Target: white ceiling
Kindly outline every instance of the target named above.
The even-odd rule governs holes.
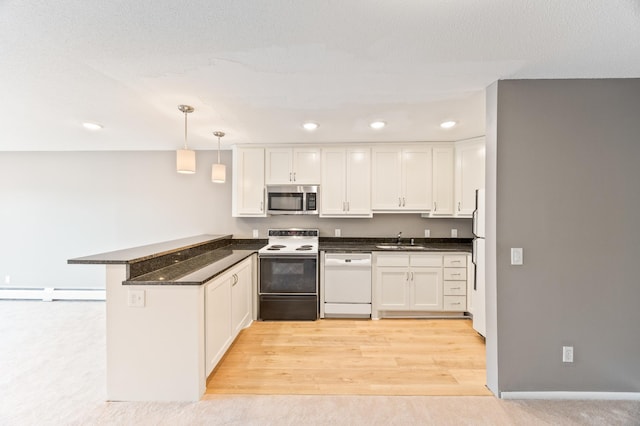
[[[484,134],[484,89],[496,80],[519,78],[583,78],[640,77],[640,3],[636,0],[481,0],[203,0],[184,2],[172,0],[0,0],[0,150],[173,150],[183,143],[184,117],[176,105],[191,104],[196,111],[189,115],[189,147],[196,149],[216,149],[214,130],[226,131],[223,146],[240,143],[458,140]],[[104,124],[103,131],[89,132],[80,125],[84,120]],[[460,122],[455,129],[440,130],[439,123],[449,118]],[[300,128],[305,119],[321,125],[313,134]],[[387,128],[376,132],[367,126],[373,120],[386,120]]]

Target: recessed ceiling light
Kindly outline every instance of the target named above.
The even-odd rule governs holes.
[[[90,130],[96,131],[97,130],[101,130],[103,127],[103,125],[96,123],[89,122],[85,122],[83,123],[82,123],[84,128]]]
[[[385,127],[386,125],[387,124],[383,121],[376,121],[369,124],[372,129],[379,130]]]
[[[313,122],[306,122],[303,124],[303,128],[308,131],[312,131],[316,130],[319,126],[317,123]]]
[[[445,121],[440,124],[440,127],[444,129],[448,129],[453,127],[458,123],[455,121]]]

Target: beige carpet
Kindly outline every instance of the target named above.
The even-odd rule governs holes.
[[[46,302],[0,301],[0,425],[308,425],[616,425],[640,425],[640,401],[505,401],[490,397],[396,397],[374,396],[311,396],[291,395],[269,396],[245,396],[223,395],[195,403],[105,403],[105,308],[102,302]]]

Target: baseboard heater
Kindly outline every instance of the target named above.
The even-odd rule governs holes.
[[[44,301],[65,300],[106,301],[106,293],[104,289],[76,288],[14,288],[0,287],[0,300],[40,300]]]

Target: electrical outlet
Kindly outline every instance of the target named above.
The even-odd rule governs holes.
[[[259,237],[259,233],[258,229],[253,229],[252,234],[253,238],[257,238]]]
[[[10,280],[10,275],[6,275],[5,278],[5,282],[6,284],[10,284],[11,278]]]
[[[334,232],[334,236],[336,237],[340,237],[341,235],[341,229],[335,229]]]
[[[128,289],[128,307],[145,307],[145,290],[139,289]]]
[[[562,351],[562,361],[565,363],[572,363],[573,361],[574,354],[574,350],[573,346],[563,346]]]
[[[523,265],[523,248],[511,248],[511,265]]]
[[[451,237],[454,238],[458,237],[458,230],[456,229],[451,229]]]
[[[425,229],[424,232],[424,236],[425,238],[429,238],[430,236],[430,229]]]

